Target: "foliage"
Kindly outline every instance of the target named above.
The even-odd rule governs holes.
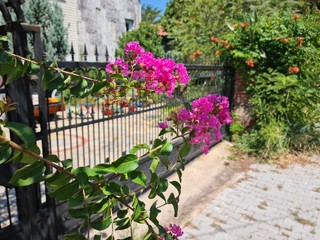
[[[231,1],[227,0],[171,0],[167,5],[164,15],[161,20],[161,24],[169,35],[167,36],[172,40],[170,44],[172,48],[171,55],[177,59],[186,63],[193,62],[212,62],[217,58],[214,54],[210,40],[210,36],[223,36],[227,31],[227,23],[234,21],[243,21],[243,16],[253,11],[259,15],[269,15],[279,9],[291,9],[294,11],[299,11],[306,6],[306,1],[301,1],[289,0],[285,1],[271,0],[235,0]]]
[[[151,22],[141,22],[138,29],[135,29],[125,33],[119,38],[118,45],[119,49],[117,51],[117,55],[120,56],[124,56],[124,48],[127,43],[131,41],[138,41],[141,45],[142,47],[148,51],[152,51],[156,57],[164,57],[165,53],[164,51],[164,47],[162,45],[162,37],[158,35],[159,29],[159,25],[150,23]]]
[[[35,145],[35,132],[30,128],[22,124],[0,120],[0,164],[11,162],[20,163],[22,167],[17,169],[9,183],[16,186],[26,186],[44,181],[49,189],[49,196],[62,201],[68,201],[69,205],[68,214],[72,217],[83,221],[76,233],[66,235],[65,239],[91,239],[89,235],[85,236],[81,234],[82,229],[92,228],[101,231],[110,228],[112,232],[108,239],[114,239],[114,232],[131,228],[130,235],[126,239],[132,239],[132,223],[144,224],[149,228],[143,239],[176,239],[183,234],[178,225],[170,225],[168,229],[161,226],[157,218],[163,206],[172,205],[175,217],[178,213],[178,202],[181,191],[181,177],[185,162],[185,158],[189,153],[192,144],[202,144],[202,137],[209,145],[214,134],[219,138],[218,131],[222,124],[231,122],[227,107],[228,103],[225,97],[210,95],[195,101],[190,108],[171,113],[169,121],[158,125],[161,129],[159,136],[152,144],[138,144],[129,153],[110,163],[96,165],[91,167],[83,166],[74,168],[70,159],[64,160],[55,155],[41,156],[39,147]],[[68,72],[59,68],[55,62],[49,66],[44,63],[30,60],[0,49],[0,75],[4,76],[5,84],[9,84],[24,74],[28,75],[38,73],[41,68],[43,72],[42,83],[42,89],[56,89],[60,90],[69,89],[72,95],[85,97],[91,94],[105,94],[112,95],[115,101],[125,95],[128,90],[135,89],[140,96],[145,96],[154,92],[159,94],[166,93],[170,98],[175,86],[184,87],[189,79],[186,70],[182,64],[177,64],[170,59],[164,59],[156,58],[150,53],[141,48],[139,44],[130,42],[125,48],[125,59],[121,59],[108,63],[106,70],[108,74],[99,70],[92,68],[85,73],[78,70]],[[179,181],[169,181],[156,171],[162,165],[168,171],[176,171],[179,177]],[[138,192],[150,188],[149,199],[155,199],[150,207],[139,199]],[[152,161],[149,171],[143,172],[139,170],[139,160],[147,155]],[[8,100],[0,102],[0,116],[9,111],[14,111],[14,105]],[[13,132],[23,141],[21,145],[11,141],[6,137],[4,128]],[[164,136],[167,132],[182,140],[182,145],[176,147]],[[141,186],[135,191],[130,190],[128,186],[131,182]],[[165,193],[171,184],[176,191],[169,193]],[[138,156],[142,149],[148,151],[144,156]],[[168,160],[171,155],[177,156],[172,163]],[[200,134],[205,129],[205,136]],[[163,201],[155,200],[156,196]],[[97,235],[93,239],[101,239]],[[172,154],[174,149],[178,154]]]
[[[48,60],[56,59],[59,60],[63,60],[67,53],[68,49],[67,30],[64,26],[63,14],[61,9],[57,2],[53,3],[48,0],[29,0],[23,5],[25,12],[26,20],[28,23],[40,25],[41,27],[41,37],[46,52],[46,56]]]
[[[161,10],[157,8],[147,4],[143,4],[141,10],[141,21],[144,22],[154,23],[158,23],[161,17]]]
[[[303,149],[315,147],[319,147],[319,138],[316,142],[319,131],[315,130],[316,124],[320,122],[319,100],[320,96],[319,88],[320,60],[320,43],[318,35],[320,30],[319,25],[320,16],[318,11],[301,14],[292,13],[286,10],[269,16],[258,16],[254,13],[244,22],[232,22],[228,26],[231,31],[223,39],[212,37],[216,54],[231,62],[235,68],[242,72],[243,77],[248,79],[246,90],[249,94],[254,116],[256,121],[255,130],[249,135],[252,141],[247,141],[249,150],[253,148],[255,152],[267,157],[284,149]],[[306,136],[303,143],[297,144],[297,138],[301,139],[301,130]]]

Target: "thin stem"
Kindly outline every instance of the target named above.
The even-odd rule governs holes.
[[[55,71],[55,72],[59,72],[64,74],[76,77],[79,77],[84,79],[88,81],[98,83],[102,81],[98,80],[88,77],[71,72],[63,70],[57,67],[52,67],[42,63],[40,63],[36,61],[26,58],[23,57],[15,54],[8,51],[4,51],[8,54],[14,57],[15,58],[25,61],[29,62],[42,67],[43,68],[49,69]]]
[[[41,156],[29,150],[22,147],[18,144],[14,142],[9,140],[2,136],[0,136],[0,142],[7,142],[11,145],[10,146],[19,151],[27,154],[39,160],[43,161],[46,165],[51,167],[70,176],[72,178],[76,178],[76,176],[62,167]]]

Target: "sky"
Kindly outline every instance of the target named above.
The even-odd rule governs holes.
[[[162,14],[163,14],[166,7],[166,3],[170,1],[171,0],[141,0],[141,7],[143,4],[147,4],[152,6],[155,7],[159,8],[162,12]]]

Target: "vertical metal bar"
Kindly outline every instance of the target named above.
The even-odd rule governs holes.
[[[75,127],[76,139],[76,143],[77,149],[76,147],[77,161],[77,165],[79,166],[80,164],[79,160],[80,161],[79,144],[79,135],[78,128],[79,127]],[[77,126],[78,124],[78,119],[79,115],[77,107],[78,105],[77,100],[74,96],[73,100],[74,99],[75,115],[75,125]]]
[[[11,211],[10,207],[9,194],[8,189],[9,188],[5,187],[6,199],[7,210],[10,224],[11,225],[13,224],[12,221]]]

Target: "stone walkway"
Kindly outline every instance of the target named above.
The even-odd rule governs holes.
[[[178,239],[185,240],[189,239],[196,240],[218,240],[223,239],[228,240],[255,239],[253,240],[276,239],[290,239],[299,240],[320,239],[320,164],[310,163],[304,166],[297,164],[284,169],[275,166],[258,164],[251,165],[250,169],[247,173],[243,173],[238,176],[235,184],[226,188],[213,199],[208,202],[201,212],[196,215],[193,219],[183,226],[184,236]],[[320,157],[313,157],[313,160],[320,163]]]

